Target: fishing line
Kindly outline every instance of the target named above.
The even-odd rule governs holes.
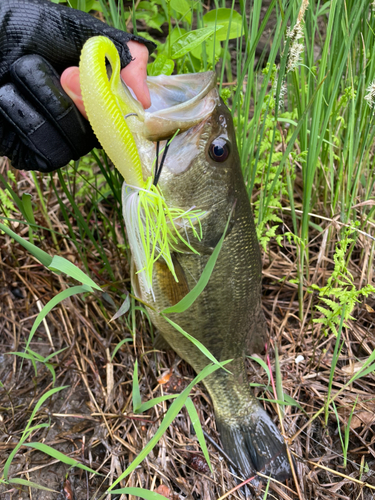
[[[156,151],[156,158],[155,175],[153,183],[155,187],[156,187],[160,177],[162,168],[164,164],[168,150],[169,146],[170,146],[171,140],[167,141],[167,142],[163,152],[163,155],[159,166],[158,167],[159,149],[160,141],[157,142]]]

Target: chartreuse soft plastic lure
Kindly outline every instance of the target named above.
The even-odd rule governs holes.
[[[177,278],[172,261],[171,251],[178,251],[177,246],[181,241],[194,253],[198,253],[181,234],[176,225],[183,228],[187,226],[191,227],[195,236],[200,239],[200,224],[199,219],[203,212],[195,210],[183,210],[167,206],[159,186],[156,184],[154,175],[144,179],[140,157],[132,131],[142,137],[142,124],[145,114],[143,108],[132,96],[120,78],[120,59],[115,45],[106,37],[99,36],[88,39],[82,50],[80,62],[80,82],[84,106],[91,125],[103,148],[126,181],[123,199],[123,211],[130,245],[138,274],[142,272],[147,290],[152,292],[152,272],[154,263],[162,256],[177,282]],[[111,64],[112,76],[108,78],[106,60]],[[128,122],[132,124],[130,130]]]

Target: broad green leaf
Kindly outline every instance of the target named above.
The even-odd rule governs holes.
[[[13,478],[6,481],[10,484],[16,484],[25,486],[30,487],[41,490],[59,493],[58,491],[52,489],[38,484],[21,478]]]
[[[242,16],[237,12],[229,8],[220,8],[218,9],[209,11],[203,16],[203,20],[204,26],[208,28],[211,27],[215,28],[215,26],[220,25],[221,27],[216,33],[216,40],[222,41],[239,37],[243,35]]]
[[[20,244],[36,258],[40,262],[47,267],[51,264],[52,258],[49,254],[40,249],[36,246],[15,233],[10,229],[6,226],[0,223],[0,229],[10,236]]]
[[[156,58],[153,63],[148,64],[147,68],[149,76],[157,76],[162,74],[167,75],[171,75],[173,72],[175,64],[173,60],[169,58],[161,52]]]
[[[172,59],[177,59],[183,56],[202,43],[208,38],[216,31],[222,27],[221,25],[216,27],[203,28],[191,31],[186,33],[176,40],[172,47],[172,53],[171,55]]]
[[[67,298],[80,293],[85,293],[90,292],[93,290],[86,285],[82,285],[69,288],[61,292],[54,297],[44,306],[42,310],[38,315],[35,320],[27,341],[26,348],[28,350],[29,345],[36,330],[43,320],[48,313],[58,304]]]
[[[94,0],[68,0],[69,5],[73,8],[88,12],[93,9],[101,11],[101,8],[99,3]]]
[[[172,30],[168,35],[166,38],[165,42],[158,47],[158,55],[163,53],[165,55],[169,58],[171,57],[171,53],[172,49],[175,44],[176,41],[183,35],[187,33],[187,31],[183,28],[181,28],[178,26]]]
[[[135,487],[127,487],[116,490],[110,491],[110,494],[122,494],[133,495],[133,496],[142,498],[146,500],[165,500],[166,497],[155,492]]]
[[[205,44],[206,55],[209,61],[214,59],[220,57],[222,50],[221,43],[216,38],[215,42],[214,40],[210,38],[195,48],[191,50],[191,54],[198,59],[202,59],[203,45]]]
[[[186,311],[195,301],[198,297],[203,291],[207,284],[210,278],[218,257],[226,235],[229,224],[233,211],[232,209],[225,227],[223,234],[211,255],[208,260],[206,265],[198,281],[198,282],[192,290],[176,304],[161,311],[161,314],[180,313]]]
[[[94,281],[75,265],[71,262],[63,257],[56,255],[53,258],[51,264],[47,267],[52,271],[58,271],[64,273],[85,285],[101,291],[101,287],[97,285]]]
[[[181,14],[188,23],[191,24],[192,16],[192,11],[191,7],[187,1],[185,0],[170,0],[170,4],[171,8],[175,10],[177,13]]]
[[[31,448],[36,449],[72,467],[77,467],[87,471],[94,474],[98,474],[97,472],[82,464],[74,459],[43,443],[35,442],[25,443],[25,445]]]
[[[137,8],[139,10],[149,10],[153,11],[154,9],[154,7],[152,3],[148,1],[140,1]]]
[[[189,396],[185,403],[187,410],[189,415],[199,443],[205,458],[210,469],[211,473],[213,473],[212,467],[211,465],[208,451],[203,432],[201,424],[195,406]]]
[[[156,5],[155,8],[151,10],[144,10],[140,12],[136,11],[135,14],[135,19],[139,19],[143,21],[147,24],[149,28],[152,28],[162,32],[161,26],[166,20],[164,15],[159,11],[158,11]]]
[[[114,487],[134,470],[144,459],[158,442],[174,419],[178,414],[185,403],[188,396],[193,387],[207,376],[211,374],[220,367],[217,365],[209,365],[203,369],[187,387],[174,401],[167,412],[164,418],[155,434],[147,444],[143,450],[127,468],[116,480],[109,489],[110,492]],[[230,361],[225,361],[223,365],[227,364]]]
[[[102,12],[102,9],[100,4],[99,1],[95,0],[94,0],[93,4],[91,6],[91,10],[95,10],[99,12]]]
[[[139,361],[135,360],[133,375],[132,399],[133,403],[133,412],[136,413],[142,403],[141,398],[139,386],[138,375],[138,362]]]

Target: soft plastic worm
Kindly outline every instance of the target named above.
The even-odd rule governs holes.
[[[91,125],[103,148],[129,185],[140,188],[144,186],[141,163],[137,147],[132,134],[126,121],[125,115],[134,111],[127,104],[128,99],[122,86],[120,75],[121,64],[116,47],[107,37],[97,36],[88,40],[83,47],[80,60],[80,85],[85,109]],[[112,68],[112,77],[108,80],[106,65],[106,57]]]
[[[168,206],[159,187],[153,184],[153,176],[143,180],[141,163],[137,147],[126,120],[126,115],[137,111],[139,124],[144,120],[143,109],[133,109],[138,105],[123,86],[120,77],[120,60],[115,46],[108,38],[99,36],[88,39],[82,50],[80,62],[80,83],[85,109],[92,127],[102,146],[125,180],[123,192],[123,211],[128,237],[137,271],[141,276],[147,290],[153,294],[152,285],[153,267],[155,262],[162,257],[176,280],[177,276],[174,269],[171,251],[178,251],[178,242],[183,242],[193,253],[198,253],[181,234],[189,226],[197,239],[201,238],[200,218],[204,212],[195,209],[185,210]],[[112,77],[108,80],[106,65],[106,58],[112,66]]]

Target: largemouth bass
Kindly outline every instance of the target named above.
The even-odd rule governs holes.
[[[149,78],[152,106],[142,117],[142,127],[131,126],[141,159],[144,178],[152,176],[156,153],[156,142],[170,138],[179,128],[181,133],[171,140],[158,182],[168,205],[186,210],[196,207],[205,213],[201,218],[202,238],[198,239],[189,227],[180,228],[198,255],[182,245],[172,255],[178,283],[162,259],[155,262],[152,278],[152,292],[139,271],[133,267],[132,280],[134,290],[138,297],[155,308],[148,310],[154,324],[171,348],[199,373],[209,363],[207,357],[191,342],[172,327],[158,312],[177,303],[195,286],[212,252],[222,235],[232,210],[229,227],[216,264],[207,286],[190,308],[185,313],[171,314],[170,318],[203,344],[220,361],[234,359],[227,367],[231,374],[221,369],[212,374],[203,381],[213,401],[218,428],[225,451],[248,478],[258,472],[271,475],[281,481],[290,476],[290,468],[283,439],[277,427],[250,390],[245,370],[244,355],[262,351],[266,335],[266,325],[261,309],[261,258],[250,205],[243,178],[231,114],[219,96],[214,73]],[[127,205],[126,185],[123,191],[124,211]],[[160,148],[167,144],[161,141]]]

